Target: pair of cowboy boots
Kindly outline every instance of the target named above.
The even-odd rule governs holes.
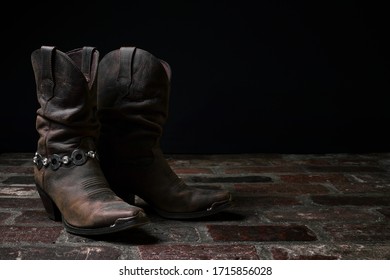
[[[160,148],[159,141],[167,118],[171,73],[170,66],[147,51],[134,47],[123,47],[107,54],[99,61],[99,51],[93,47],[83,47],[65,53],[52,46],[43,46],[32,53],[31,58],[36,84],[36,89],[39,106],[36,119],[36,128],[39,135],[36,153],[34,157],[34,176],[37,189],[47,213],[51,219],[63,222],[64,228],[71,233],[81,235],[99,235],[117,232],[146,224],[149,220],[143,209],[134,205],[135,195],[143,199],[161,216],[170,219],[186,219],[203,217],[216,213],[232,205],[230,192],[223,190],[207,190],[186,185],[184,181],[175,174],[168,164]]]

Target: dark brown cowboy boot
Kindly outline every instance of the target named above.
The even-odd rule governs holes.
[[[96,114],[96,82],[99,54],[95,48],[85,47],[64,53],[51,46],[44,46],[32,52],[31,59],[35,77],[37,96],[40,107],[37,111],[36,126],[39,137],[37,150],[34,160],[35,166],[34,170],[36,186],[49,217],[55,220],[62,220],[65,228],[68,232],[81,235],[98,235],[116,232],[144,224],[148,221],[142,209],[128,204],[118,197],[110,188],[102,172],[96,151],[95,143],[98,136],[100,127]]]
[[[113,51],[104,56],[99,65],[98,84],[98,116],[102,126],[99,141],[99,153],[101,157],[103,171],[112,188],[122,198],[132,204],[135,194],[149,204],[157,213],[166,218],[177,219],[197,218],[213,214],[231,206],[231,194],[224,190],[210,190],[197,188],[186,185],[173,171],[168,164],[160,148],[159,142],[168,113],[168,102],[170,90],[170,78],[171,74],[169,65],[146,51],[135,47],[124,47]]]

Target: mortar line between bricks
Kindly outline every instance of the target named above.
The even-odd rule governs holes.
[[[383,214],[379,211],[377,210],[381,208],[379,207],[371,207],[373,208],[369,208],[366,210],[370,213],[374,213],[373,214],[378,216],[378,218],[377,222],[384,222],[389,218]]]
[[[299,194],[301,195],[296,195],[297,200],[302,203],[302,205],[307,207],[308,206],[313,206],[315,205],[311,198],[311,194]]]
[[[205,224],[198,226],[199,239],[200,243],[204,243],[204,242],[208,243],[212,243],[214,242],[207,229],[207,225]]]
[[[123,258],[126,256],[132,255],[132,252],[137,253],[137,257],[131,259],[140,259],[139,251],[137,246],[115,246],[111,244],[103,243],[68,243],[64,244],[50,243],[40,243],[40,242],[32,244],[27,242],[18,242],[18,246],[19,250],[29,247],[36,248],[40,248],[45,249],[43,248],[51,249],[55,248],[59,246],[66,248],[76,249],[85,248],[112,248],[117,250],[121,252],[120,259],[128,260],[130,258]],[[0,248],[11,248],[15,247],[15,243],[1,243]]]
[[[1,209],[1,212],[9,213],[11,214],[10,217],[9,217],[2,222],[0,226],[10,226],[15,225],[15,219],[21,215],[22,215],[22,211],[3,209]]]
[[[26,176],[30,176],[32,175],[31,172],[26,172],[28,173],[0,173],[0,175],[2,174],[6,174],[10,176],[7,178],[11,177],[15,177]]]
[[[313,232],[314,232],[317,238],[318,239],[314,242],[329,242],[333,241],[331,237],[324,231],[323,227],[324,226],[320,224],[315,222],[309,222],[311,221],[305,223],[305,225]]]
[[[267,260],[272,260],[272,254],[269,248],[269,246],[265,246],[261,244],[257,245],[258,244],[254,245],[256,252],[256,253],[261,261],[262,260],[264,259]]]
[[[324,183],[320,183],[320,185],[322,185],[328,189],[330,190],[330,194],[343,194],[343,192],[337,189],[334,185],[334,184],[326,182]]]

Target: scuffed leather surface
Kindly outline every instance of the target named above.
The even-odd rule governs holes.
[[[74,50],[69,55],[56,49],[52,65],[43,64],[41,58],[41,49],[32,52],[31,58],[37,89],[37,96],[40,106],[37,111],[36,128],[39,135],[37,150],[42,156],[49,156],[55,154],[62,156],[71,154],[74,149],[80,148],[86,151],[96,150],[96,143],[100,126],[96,114],[96,77],[98,66],[97,61],[99,56],[96,51],[92,60],[91,78],[89,84],[80,69],[81,57],[81,49]],[[39,169],[35,166],[34,175],[37,187],[42,188],[53,200],[68,223],[76,227],[91,228],[109,226],[115,223],[116,219],[136,216],[142,209],[127,204],[112,191],[101,169],[99,162],[95,159],[89,159],[84,165],[80,166],[71,165],[67,166],[63,165],[55,172],[48,167]],[[54,89],[51,93],[42,88],[41,73],[42,67],[53,67]]]
[[[175,174],[168,164],[160,148],[159,143],[163,130],[163,126],[167,120],[170,91],[170,67],[166,62],[159,59],[147,51],[137,48],[133,60],[130,86],[124,87],[117,78],[120,65],[120,49],[108,53],[101,61],[98,79],[98,116],[102,125],[99,141],[99,150],[102,160],[102,168],[114,191],[123,198],[133,193],[139,196],[154,207],[167,212],[176,213],[188,213],[207,210],[214,202],[226,201],[230,200],[230,193],[224,190],[211,190],[201,189],[186,185],[184,181]]]

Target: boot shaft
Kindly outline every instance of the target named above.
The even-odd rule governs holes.
[[[145,151],[157,146],[163,131],[163,127],[168,116],[168,108],[170,89],[170,66],[147,51],[133,47],[123,47],[106,54],[99,64],[98,85],[98,114],[101,125],[100,145],[107,146],[116,146],[112,149],[121,149],[124,154],[129,153],[143,155]],[[110,135],[117,135],[116,139],[112,139]]]
[[[172,170],[158,144],[168,113],[168,106],[170,86],[170,70],[168,64],[160,60],[144,50],[133,48],[122,48],[106,55],[100,62],[98,80],[98,115],[102,126],[99,143],[99,151],[102,161],[102,169],[113,190],[121,197],[126,200],[130,194],[134,194],[141,198],[163,217],[177,219],[198,218],[216,213],[230,206],[231,197],[229,192],[222,190],[209,190],[189,186]]]
[[[67,154],[77,148],[83,148],[87,150],[94,149],[94,143],[98,137],[99,129],[99,125],[96,113],[96,79],[98,67],[99,52],[95,48],[87,47],[76,49],[66,53],[60,51],[54,47],[48,46],[43,46],[32,53],[31,60],[35,78],[37,98],[40,106],[37,111],[36,126],[39,136],[37,152],[42,155],[47,155],[56,154],[60,155]]]

